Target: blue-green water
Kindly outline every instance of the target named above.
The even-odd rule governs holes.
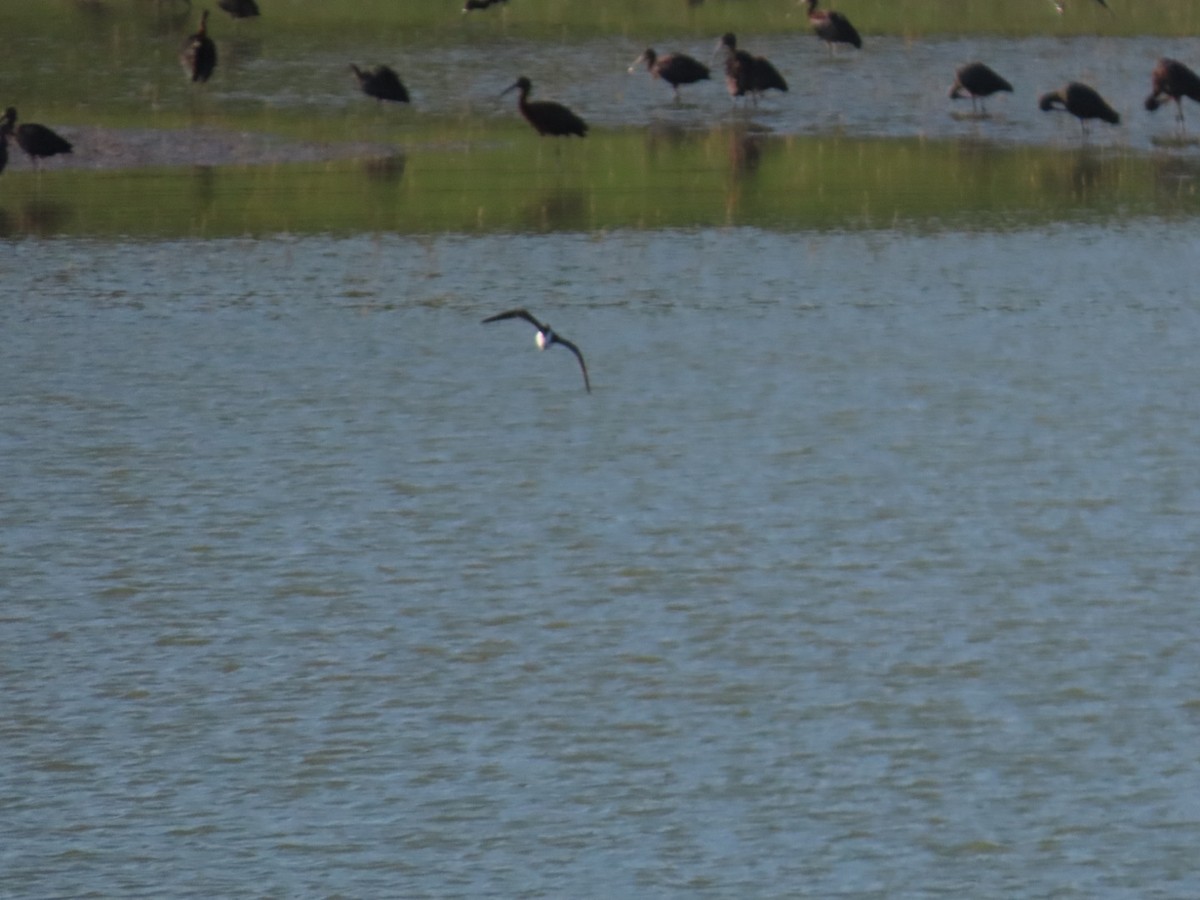
[[[120,242],[34,239],[5,244],[0,312],[0,675],[4,893],[15,897],[393,896],[398,897],[1185,897],[1197,894],[1198,605],[1197,315],[1191,227],[1145,219],[1125,225],[964,234],[774,232],[745,229],[524,236]],[[593,377],[589,396],[569,353],[536,350],[530,327],[482,317],[524,304],[581,345]]]

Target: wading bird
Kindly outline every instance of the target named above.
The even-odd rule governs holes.
[[[255,0],[218,0],[218,6],[224,11],[228,13],[235,18],[241,18],[258,17],[261,13]]]
[[[1169,58],[1162,58],[1158,62],[1152,74],[1152,91],[1145,101],[1145,108],[1152,112],[1160,106],[1164,99],[1173,100],[1177,106],[1176,119],[1182,131],[1185,127],[1181,101],[1184,96],[1200,103],[1200,76],[1184,64]]]
[[[574,343],[559,335],[548,326],[540,322],[525,309],[515,309],[491,316],[482,320],[485,324],[508,319],[518,318],[527,321],[537,329],[535,340],[539,350],[543,350],[552,345],[558,344],[564,347],[575,355],[580,365],[586,389],[590,394],[590,384],[587,368],[582,353]]]
[[[1062,109],[1079,119],[1083,135],[1088,135],[1087,119],[1100,119],[1116,126],[1120,121],[1119,114],[1090,86],[1076,82],[1071,82],[1062,89],[1042,95],[1039,100],[1039,108],[1043,111]]]
[[[676,102],[680,100],[679,89],[680,85],[693,83],[710,78],[710,71],[708,67],[684,53],[671,53],[659,57],[652,48],[647,48],[631,65],[628,70],[631,74],[643,61],[652,76],[663,80],[672,86]]]
[[[357,65],[351,63],[350,67],[357,79],[363,93],[379,100],[405,103],[409,102],[409,93],[394,70],[385,65],[378,65],[366,71],[361,70]]]
[[[1013,92],[1012,85],[988,66],[980,62],[973,62],[959,68],[956,72],[955,80],[949,93],[949,99],[960,99],[965,94],[971,96],[973,113],[976,109],[977,97],[983,117],[987,117],[986,108],[983,103],[983,99],[997,92]]]
[[[839,12],[818,9],[818,0],[806,0],[808,9],[808,19],[817,36],[826,42],[832,54],[835,43],[845,43],[861,49],[862,43],[860,35],[847,18]]]
[[[202,12],[199,30],[188,38],[183,47],[180,58],[183,67],[192,82],[207,82],[211,76],[217,63],[217,52],[215,44],[207,33],[208,9]]]
[[[725,53],[726,86],[732,99],[749,94],[756,104],[759,95],[769,89],[776,89],[782,92],[788,92],[787,83],[773,65],[762,56],[754,56],[744,50],[738,49],[736,37],[733,33],[726,33],[720,40],[717,49]]]
[[[514,90],[519,90],[518,108],[524,117],[540,135],[562,136],[577,135],[584,138],[588,127],[584,121],[567,107],[553,101],[535,101],[531,102],[527,99],[532,87],[530,80],[523,76],[502,92],[502,96]]]
[[[72,153],[73,145],[49,128],[40,124],[28,123],[17,126],[17,110],[13,107],[8,107],[0,119],[0,139],[6,146],[9,135],[14,137],[18,145],[29,157],[37,168],[40,159],[60,154]],[[7,162],[7,148],[3,159]]]

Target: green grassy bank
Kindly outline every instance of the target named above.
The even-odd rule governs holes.
[[[326,41],[384,36],[399,42],[468,39],[479,32],[510,31],[528,36],[591,37],[602,34],[673,35],[689,34],[706,35],[731,27],[756,34],[792,30],[803,23],[803,8],[794,0],[704,0],[694,6],[683,0],[517,0],[484,11],[462,16],[460,0],[357,0],[353,3],[331,3],[326,0],[262,0],[263,18],[249,27],[261,27],[276,35],[318,34]],[[956,34],[1002,34],[1006,35],[1079,34],[1188,36],[1200,33],[1200,5],[1190,0],[1108,0],[1110,11],[1091,0],[1066,0],[1066,13],[1058,15],[1048,0],[839,0],[829,3],[851,17],[864,33],[913,36]],[[11,41],[12,35],[77,36],[84,40],[109,39],[115,28],[130,32],[176,27],[188,18],[187,5],[179,0],[43,0],[33,3],[4,3],[0,9],[0,29]],[[245,29],[245,23],[233,24],[218,11],[223,30]],[[216,4],[195,0],[195,9]]]
[[[1144,157],[1085,148],[1004,148],[969,142],[766,137],[727,127],[706,132],[630,131],[603,133],[567,144],[533,140],[518,123],[448,150],[434,139],[397,148],[396,156],[332,163],[160,170],[7,172],[0,200],[0,234],[160,237],[261,235],[286,232],[345,234],[368,231],[408,233],[684,228],[750,225],[782,229],[910,227],[920,229],[999,229],[1068,221],[1108,221],[1130,216],[1194,216],[1200,213],[1200,162],[1172,157]]]

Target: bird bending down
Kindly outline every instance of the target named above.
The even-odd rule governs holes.
[[[1158,62],[1152,74],[1152,91],[1145,101],[1145,109],[1152,112],[1166,99],[1173,100],[1177,106],[1176,119],[1181,129],[1185,128],[1181,101],[1184,96],[1200,103],[1200,76],[1184,64],[1169,58],[1162,58]]]
[[[1071,82],[1062,89],[1042,95],[1039,101],[1039,108],[1043,111],[1062,109],[1079,119],[1083,135],[1088,135],[1087,119],[1100,119],[1116,126],[1120,121],[1119,114],[1090,86],[1076,82]]]
[[[37,168],[40,158],[61,154],[72,153],[73,145],[49,128],[40,124],[28,123],[17,126],[17,110],[13,107],[8,107],[0,119],[0,143],[4,146],[3,159],[0,163],[0,171],[7,161],[7,140],[9,136],[14,137],[18,145],[29,157]]]
[[[389,101],[405,103],[409,102],[409,93],[394,70],[385,65],[378,65],[366,71],[361,70],[357,65],[351,64],[350,68],[355,75],[363,92],[367,95],[382,101]]]
[[[214,42],[207,34],[208,9],[202,12],[199,30],[188,38],[183,47],[180,58],[183,67],[192,82],[207,82],[211,76],[217,63],[217,50]]]
[[[643,61],[647,69],[653,77],[662,79],[672,86],[676,102],[680,100],[679,89],[680,85],[693,83],[703,80],[708,80],[710,76],[709,68],[688,55],[681,53],[671,53],[659,57],[652,48],[647,48],[630,66],[628,70],[631,74]]]
[[[539,351],[558,343],[573,353],[579,362],[587,392],[590,393],[590,384],[587,368],[582,353],[574,343],[559,335],[548,326],[540,322],[525,309],[514,309],[491,316],[481,321],[485,324],[508,319],[518,318],[527,321],[537,329],[536,341]]]
[[[977,97],[983,117],[987,117],[986,108],[983,103],[983,99],[997,92],[1013,92],[1012,85],[988,66],[980,62],[973,62],[959,68],[956,72],[955,80],[949,93],[949,99],[960,99],[965,94],[971,96],[973,113],[976,109]]]
[[[738,48],[736,36],[732,33],[726,33],[720,40],[717,49],[725,52],[726,85],[732,99],[749,94],[756,104],[759,95],[770,89],[776,89],[782,92],[788,92],[787,83],[773,65],[762,56],[753,56],[748,52]]]
[[[513,85],[503,91],[502,96],[514,90],[519,90],[518,108],[523,116],[540,135],[563,136],[576,135],[585,137],[588,127],[582,119],[565,106],[551,101],[529,101],[528,96],[532,87],[530,80],[522,75]]]
[[[255,0],[218,0],[218,6],[224,11],[228,13],[235,18],[247,18],[260,16],[260,10]]]
[[[862,45],[862,41],[858,32],[844,15],[836,11],[818,10],[818,0],[806,0],[808,9],[808,19],[817,36],[827,44],[832,54],[835,43],[847,43],[859,49]]]

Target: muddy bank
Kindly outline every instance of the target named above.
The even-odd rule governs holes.
[[[362,142],[319,143],[295,141],[271,135],[206,128],[166,130],[55,126],[55,130],[73,144],[73,153],[40,161],[42,170],[65,169],[119,170],[153,167],[259,165],[335,161],[353,159],[384,159],[403,155],[400,145]],[[33,169],[31,161],[13,141],[9,148],[9,170]]]

